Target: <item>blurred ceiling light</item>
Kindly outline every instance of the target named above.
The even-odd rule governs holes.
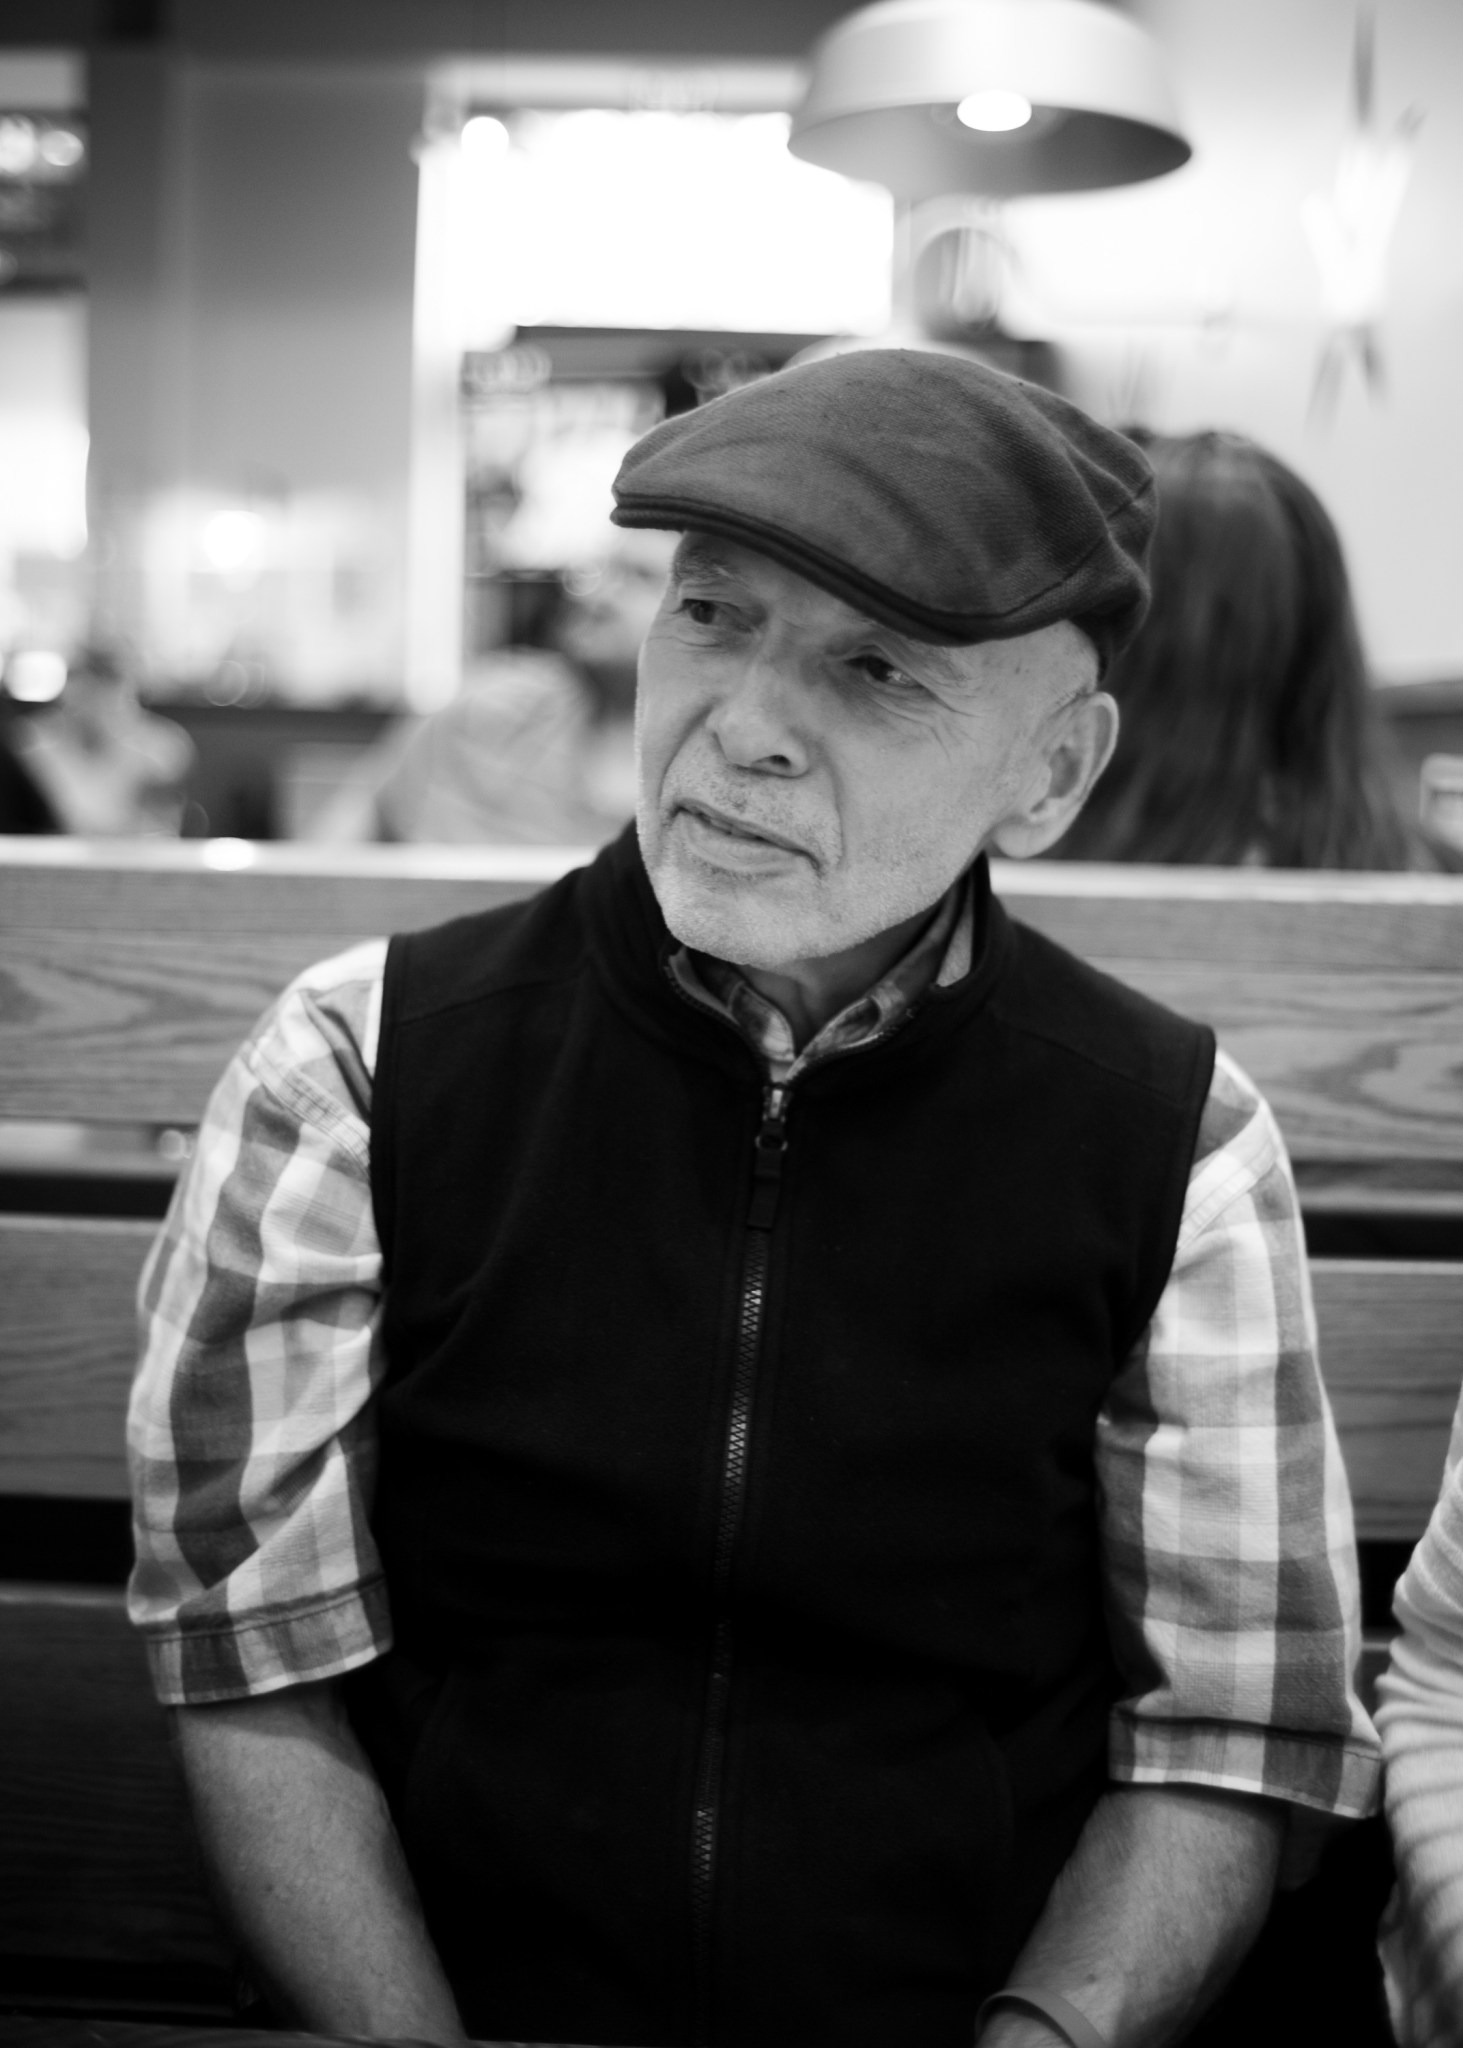
[[[252,842],[236,837],[220,837],[206,840],[199,851],[202,864],[212,870],[223,872],[241,871],[255,864],[259,852]]]
[[[201,533],[201,551],[208,567],[222,574],[237,574],[254,570],[261,565],[267,534],[266,522],[259,513],[242,508],[229,508],[214,512],[204,521]]]
[[[793,121],[790,149],[809,161],[851,177],[877,181],[906,203],[970,191],[993,197],[1110,187],[1156,177],[1179,167],[1190,157],[1157,45],[1140,24],[1097,0],[877,0],[830,28],[813,49],[808,91]],[[994,103],[1006,106],[1007,118],[997,123],[967,113]],[[1030,116],[1019,123],[1009,117],[1019,99]]]
[[[468,347],[494,348],[518,329],[543,324],[793,333],[876,332],[888,321],[893,210],[884,191],[838,178],[789,156],[786,112],[686,113],[624,108],[523,109],[513,117],[511,147],[482,174],[464,147],[461,191],[443,211],[440,245],[418,233],[418,347],[428,334],[427,297],[459,322]],[[461,340],[455,342],[450,374],[455,405]],[[429,266],[438,263],[438,282],[428,287]]]
[[[958,120],[969,128],[985,132],[1007,132],[1026,126],[1032,119],[1033,109],[1030,101],[1021,93],[1000,89],[988,89],[968,94],[959,104],[956,110]]]
[[[11,654],[4,671],[5,688],[14,700],[25,703],[47,703],[59,698],[65,686],[68,672],[66,660],[58,652],[44,649],[20,649]]]
[[[80,162],[85,152],[85,144],[78,134],[66,128],[51,128],[42,135],[39,142],[39,155],[46,164],[57,169],[70,169]]]
[[[500,158],[506,154],[512,142],[507,126],[496,117],[480,114],[472,117],[464,124],[460,138],[462,150],[471,158],[489,160]]]
[[[34,123],[22,116],[0,117],[0,175],[22,176],[33,168],[38,154],[38,141]]]

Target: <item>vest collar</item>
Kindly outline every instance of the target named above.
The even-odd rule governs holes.
[[[590,943],[594,964],[610,996],[644,1031],[673,1050],[742,1071],[760,1068],[754,1050],[726,1021],[690,1001],[675,984],[668,965],[679,943],[667,928],[641,856],[633,824],[599,855],[583,877]],[[1010,922],[991,889],[989,863],[982,853],[971,871],[972,935],[970,970],[957,981],[928,990],[901,1028],[865,1051],[811,1070],[807,1080],[841,1079],[870,1061],[877,1061],[881,1073],[892,1054],[899,1063],[935,1050],[985,1007],[1005,968],[1011,945]]]

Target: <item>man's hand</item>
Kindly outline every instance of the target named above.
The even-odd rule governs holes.
[[[1055,1992],[1079,2008],[1112,2048],[1157,2048],[1182,2038],[1227,1981],[1258,1932],[1269,1906],[1285,1828],[1284,1810],[1273,1801],[1185,1786],[1114,1787],[1095,1807],[1008,1981]],[[980,2048],[1054,2048],[1062,2037],[1043,2020],[1014,2008],[997,2008],[980,2037]]]
[[[203,1851],[219,1898],[279,2019],[314,2030],[364,2036],[388,2035],[456,2045],[466,2038],[446,1977],[431,1943],[386,1803],[333,1685],[317,1683],[245,1701],[174,1710],[174,1728]]]

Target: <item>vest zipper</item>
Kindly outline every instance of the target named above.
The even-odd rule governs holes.
[[[745,1499],[752,1405],[761,1346],[770,1255],[770,1234],[775,1218],[786,1146],[787,1088],[773,1084],[765,1089],[762,1117],[754,1143],[753,1181],[746,1219],[746,1238],[738,1307],[733,1379],[724,1448],[712,1573],[713,1625],[705,1710],[693,1808],[691,1874],[695,2010],[693,2048],[708,2048],[712,2038],[712,1913],[733,1647],[730,1588]]]

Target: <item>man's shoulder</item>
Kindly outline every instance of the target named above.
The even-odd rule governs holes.
[[[995,999],[999,1013],[1007,1025],[1042,1040],[1047,1046],[1123,1082],[1178,1102],[1191,1099],[1196,1088],[1209,1089],[1215,1054],[1214,1034],[1206,1025],[1180,1014],[1012,917],[1010,959]]]
[[[339,1093],[336,1072],[345,1077],[347,1096],[368,1098],[379,1030],[381,993],[388,941],[374,937],[312,964],[294,978],[259,1019],[239,1050],[244,1073],[273,1085],[314,1074],[330,1096]]]
[[[458,1006],[491,999],[514,990],[573,978],[583,967],[588,944],[584,905],[586,869],[577,867],[543,890],[423,929],[396,935],[390,943],[386,976],[389,1003],[399,1021],[416,1021]]]

